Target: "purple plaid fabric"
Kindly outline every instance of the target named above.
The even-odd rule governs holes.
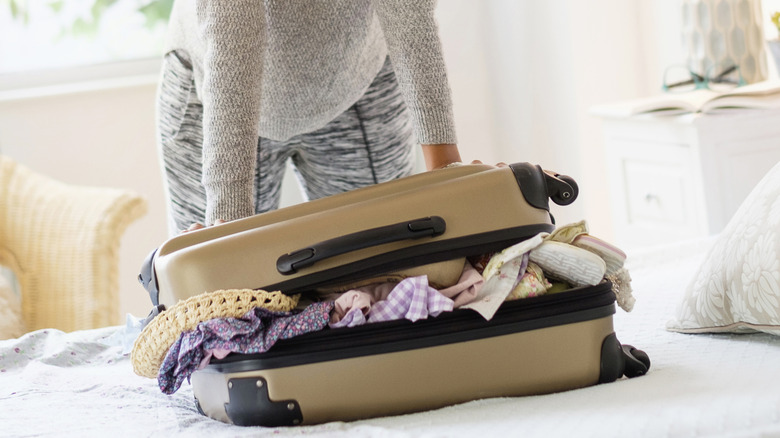
[[[327,326],[333,305],[332,301],[311,304],[299,313],[281,312],[272,312],[262,308],[255,308],[240,318],[219,318],[199,323],[195,330],[182,333],[170,348],[161,366],[158,376],[158,385],[164,393],[171,394],[178,390],[185,378],[189,379],[192,373],[198,369],[205,356],[211,351],[218,350],[249,354],[266,352],[279,340],[291,338],[306,333],[320,330]]]
[[[368,323],[402,319],[407,319],[414,321],[427,318],[428,315],[435,317],[444,311],[452,311],[454,307],[454,301],[433,288],[429,286],[427,276],[411,277],[403,280],[394,287],[385,299],[374,303],[368,311],[367,315],[363,314],[363,308],[353,308],[347,311],[343,318],[337,322],[328,324],[331,328],[352,327]]]
[[[444,296],[435,289],[429,286],[427,276],[420,276],[404,279],[395,287],[384,301],[380,301],[373,305],[368,314],[367,323],[400,319],[404,318],[413,321],[424,319],[429,315],[434,317],[445,311],[452,311],[454,304],[452,300]]]

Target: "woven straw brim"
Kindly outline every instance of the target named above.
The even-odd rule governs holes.
[[[169,349],[183,332],[194,330],[199,323],[216,318],[239,318],[258,306],[274,312],[285,312],[293,310],[298,305],[299,295],[287,296],[278,291],[274,292],[248,289],[232,289],[205,293],[191,297],[176,304],[158,315],[144,328],[134,344],[131,355],[134,372],[142,377],[156,378],[160,367]]]

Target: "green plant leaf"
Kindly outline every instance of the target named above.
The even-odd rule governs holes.
[[[153,28],[159,23],[164,23],[168,21],[173,5],[173,0],[153,0],[146,5],[139,8],[138,11],[144,15],[146,22],[145,24],[147,28]]]
[[[26,4],[26,0],[8,0],[8,4],[12,18],[20,21],[25,25],[29,25],[29,9]]]
[[[77,18],[73,23],[70,29],[70,34],[74,36],[81,37],[94,37],[97,33],[99,26],[99,22],[95,21],[87,21],[81,18]]]
[[[105,11],[115,4],[119,0],[95,0],[91,9],[92,18],[95,23],[99,23]]]
[[[57,0],[53,1],[50,1],[48,5],[51,10],[56,13],[60,13],[61,12],[64,5],[64,0],[55,1]]]
[[[14,19],[17,19],[19,15],[19,7],[17,4],[15,0],[9,0],[9,7],[11,15]]]

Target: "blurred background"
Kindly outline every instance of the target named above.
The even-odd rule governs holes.
[[[682,0],[440,0],[437,10],[441,37],[454,101],[459,143],[465,162],[476,158],[488,163],[528,161],[576,178],[580,187],[580,199],[570,206],[553,210],[559,224],[587,219],[593,234],[609,240],[613,234],[601,120],[588,112],[596,105],[659,94],[665,68],[685,62],[687,54],[682,41]],[[121,314],[145,315],[150,307],[148,298],[135,280],[143,257],[167,238],[162,183],[154,136],[154,99],[167,16],[173,0],[0,0],[0,152],[36,171],[68,183],[129,188],[148,198],[149,213],[129,227],[121,243]],[[757,1],[762,19],[763,39],[776,39],[778,35],[769,17],[780,8],[780,0]],[[300,202],[300,195],[289,177],[285,184],[285,204]],[[768,75],[777,76],[773,61],[768,61]]]

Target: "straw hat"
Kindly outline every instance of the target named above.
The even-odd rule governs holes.
[[[149,322],[135,341],[131,354],[131,359],[135,373],[143,377],[156,378],[160,367],[170,347],[183,332],[194,330],[200,322],[216,318],[238,318],[257,307],[262,307],[274,312],[284,312],[293,310],[298,305],[299,295],[287,296],[278,291],[272,292],[249,289],[232,289],[205,293],[191,297],[162,312]]]

